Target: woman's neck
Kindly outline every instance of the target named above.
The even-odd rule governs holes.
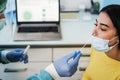
[[[116,60],[120,61],[120,48],[119,50],[118,46],[115,46],[114,48],[107,52],[106,51],[106,55]]]

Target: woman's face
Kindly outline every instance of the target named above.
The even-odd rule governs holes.
[[[112,22],[109,17],[105,12],[101,12],[98,17],[96,21],[95,26],[96,26],[93,32],[93,35],[100,38],[110,40],[114,38],[116,34],[116,30],[115,27],[114,27]],[[115,40],[111,41],[112,42],[108,45],[112,45],[115,44],[117,40]],[[118,39],[117,37],[116,39]]]

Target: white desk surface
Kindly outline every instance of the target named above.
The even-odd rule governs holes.
[[[97,15],[92,15],[92,20],[86,21],[81,20],[78,16],[78,20],[61,20],[61,24],[62,38],[61,40],[51,41],[13,41],[13,35],[11,27],[7,26],[4,27],[0,32],[0,46],[9,46],[13,45],[11,46],[22,45],[26,45],[30,44],[31,45],[46,46],[48,45],[53,46],[57,46],[66,45],[71,46],[75,45],[73,46],[77,45],[76,46],[81,44],[85,44],[86,42],[89,38],[94,27],[95,20],[97,17]],[[90,43],[89,41],[88,45]]]

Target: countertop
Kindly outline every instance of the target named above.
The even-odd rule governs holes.
[[[78,46],[82,44],[86,44],[86,43],[86,42],[90,37],[91,34],[94,27],[95,19],[96,19],[98,15],[92,15],[88,14],[88,13],[83,14],[88,16],[89,15],[91,16],[91,19],[84,19],[86,18],[85,16],[83,20],[83,15],[82,15],[78,13],[77,13],[78,15],[76,19],[61,19],[61,24],[60,22],[61,26],[62,38],[61,40],[45,41],[14,41],[13,38],[13,33],[12,29],[13,31],[12,27],[8,26],[4,26],[4,27],[0,32],[0,47],[9,46],[19,46],[17,45],[21,46],[26,45],[30,44],[28,45],[39,46]],[[90,44],[90,42],[87,43],[87,44]]]

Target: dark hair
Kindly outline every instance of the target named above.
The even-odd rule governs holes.
[[[110,18],[112,22],[116,29],[118,38],[119,38],[119,42],[120,40],[120,5],[114,5],[116,4],[113,5],[109,5],[100,10],[100,12],[105,12]],[[120,41],[118,46],[119,48],[120,50]]]

